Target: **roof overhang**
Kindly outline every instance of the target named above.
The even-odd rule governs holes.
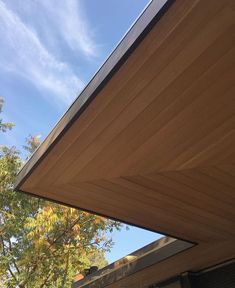
[[[83,279],[75,282],[72,287],[75,288],[92,288],[105,287],[111,285],[116,282],[124,279],[132,275],[136,275],[136,273],[153,265],[159,263],[176,254],[184,251],[192,247],[194,245],[187,242],[168,237],[162,237],[162,238],[149,244],[138,250],[120,259],[101,269],[96,272],[84,277]],[[124,287],[129,287],[125,285]]]
[[[219,262],[235,256],[232,248],[235,238],[235,131],[234,103],[235,83],[235,8],[234,1],[170,0],[161,8],[158,1],[152,1],[94,77],[20,172],[17,181],[18,190],[116,219],[199,244],[188,255],[175,257],[182,263],[181,270],[188,266],[192,269]],[[200,261],[196,255],[201,255]]]

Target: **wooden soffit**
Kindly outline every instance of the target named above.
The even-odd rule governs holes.
[[[18,190],[89,211],[199,244],[199,251],[207,256],[207,263],[211,263],[206,253],[200,247],[213,247],[207,243],[215,244],[235,241],[235,116],[235,8],[234,1],[208,0],[184,0],[168,1],[161,8],[157,0],[150,4],[81,94],[65,114],[19,174],[16,185]],[[229,256],[219,251],[220,257],[214,254],[210,256],[217,262]],[[230,250],[230,258],[235,252]]]

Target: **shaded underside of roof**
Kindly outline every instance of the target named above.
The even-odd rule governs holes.
[[[199,245],[155,267],[159,273],[157,277],[161,280],[181,270],[198,269],[235,257],[232,245],[235,239],[235,116],[235,98],[235,6],[233,1],[176,0],[167,2],[161,10],[156,0],[152,2],[124,38],[119,45],[19,174],[17,185],[18,190],[116,219],[152,230],[193,242]],[[141,281],[149,278],[139,273]],[[163,270],[167,262],[170,269]]]

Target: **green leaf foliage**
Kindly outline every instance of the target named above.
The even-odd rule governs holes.
[[[0,132],[6,132],[7,130],[11,130],[14,125],[13,123],[9,122],[3,122],[3,121],[0,117]],[[3,108],[4,101],[3,97],[0,97],[0,113],[2,112],[2,108]]]
[[[0,287],[16,287],[25,288],[32,287],[36,288],[43,287],[70,287],[76,273],[82,273],[84,269],[94,265],[102,267],[107,264],[104,256],[104,252],[110,249],[112,246],[111,230],[115,229],[120,229],[120,223],[109,220],[105,218],[82,211],[47,201],[14,191],[14,185],[17,173],[22,165],[23,161],[15,147],[2,147],[0,149]],[[38,137],[31,136],[27,139],[28,151],[33,152],[39,144]],[[0,127],[0,132],[6,131]],[[0,126],[3,123],[1,119]]]

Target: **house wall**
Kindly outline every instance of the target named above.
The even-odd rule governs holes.
[[[190,285],[181,288],[234,288],[235,286],[235,262],[232,262],[226,265],[223,265],[215,269],[211,269],[197,274],[191,274],[191,276],[189,276],[190,281]]]
[[[156,283],[149,286],[146,288],[235,288],[235,261],[230,261],[230,262],[223,264],[219,266],[210,268],[203,271],[197,272],[188,272],[184,273],[177,278],[161,283]]]

